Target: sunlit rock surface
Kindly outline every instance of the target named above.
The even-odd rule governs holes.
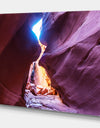
[[[74,12],[52,13],[45,13],[43,19],[43,23],[41,35],[41,40],[40,38],[41,43],[46,44],[47,46],[45,53],[44,53],[42,58],[40,61],[40,65],[42,65],[47,70],[48,74],[51,79],[52,86],[58,91],[63,102],[71,108],[73,108],[79,111],[79,113],[87,114],[100,115],[100,11],[94,11],[86,12],[82,11],[84,12]]]

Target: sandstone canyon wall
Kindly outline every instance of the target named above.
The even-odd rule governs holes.
[[[42,15],[40,14],[31,14],[26,13],[28,14],[1,14],[0,17],[0,104],[17,105],[21,106],[25,106],[25,103],[23,99],[24,91],[24,86],[26,86],[27,78],[29,70],[30,64],[37,59],[41,51],[36,37],[34,33],[33,33],[31,29],[33,23],[34,24]]]
[[[60,96],[63,102],[70,107],[74,108],[74,109],[78,110],[79,113],[87,114],[100,115],[100,11],[83,11],[81,12],[75,12],[49,13],[45,13],[43,17],[43,23],[40,40],[43,44],[47,45],[47,48],[40,61],[40,65],[42,65],[47,71],[51,79],[52,85],[59,93]]]

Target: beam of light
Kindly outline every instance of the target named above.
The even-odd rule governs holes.
[[[32,31],[34,32],[38,39],[39,40],[41,29],[42,23],[42,19],[40,20],[32,27]]]
[[[43,67],[39,65],[39,62],[46,48],[46,46],[41,43],[39,39],[41,33],[42,19],[40,19],[34,26],[33,24],[32,30],[35,34],[37,36],[38,42],[41,48],[41,53],[37,60],[33,63],[31,64],[29,72],[27,84],[27,88],[29,88],[30,85],[31,87],[32,82],[31,84],[31,79],[32,71],[34,70],[35,73],[34,78],[34,83],[32,83],[36,85],[36,90],[35,90],[37,95],[54,95],[56,94],[55,89],[54,90],[51,86],[51,81],[45,69],[44,67],[43,69]]]

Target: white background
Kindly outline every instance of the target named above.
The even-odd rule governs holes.
[[[62,113],[54,112],[42,111],[33,109],[29,109],[16,107],[12,107],[4,105],[0,105],[0,128],[42,128],[65,128],[100,128],[100,117],[85,116],[81,115],[71,114]],[[42,12],[55,11],[59,11],[78,10],[100,10],[100,5],[99,0],[76,0],[53,0],[26,0],[7,0],[0,0],[0,13],[7,13],[26,12]]]

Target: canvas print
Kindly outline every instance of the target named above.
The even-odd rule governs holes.
[[[80,114],[93,115],[100,116],[100,11],[66,11],[64,12],[51,12],[29,13],[3,14],[0,14],[0,104],[24,107],[34,109],[40,109],[45,110]]]

